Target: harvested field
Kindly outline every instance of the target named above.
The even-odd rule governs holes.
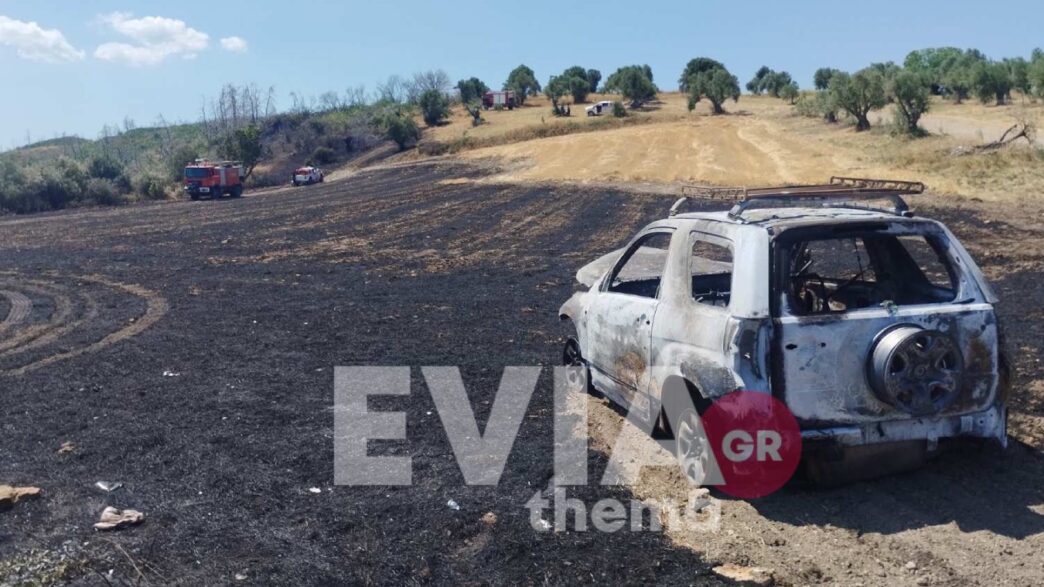
[[[565,332],[555,313],[574,288],[573,273],[585,262],[624,243],[642,224],[665,215],[673,196],[587,186],[501,183],[466,164],[443,161],[369,171],[309,188],[276,190],[235,200],[156,204],[0,219],[0,345],[0,373],[4,412],[0,425],[0,484],[41,487],[43,494],[0,512],[0,583],[30,568],[87,584],[122,583],[439,583],[498,584],[629,583],[712,584],[723,581],[710,568],[723,563],[770,568],[777,584],[1037,585],[1044,571],[1044,373],[1041,361],[1044,316],[1037,301],[1044,292],[1044,207],[926,196],[919,208],[945,221],[979,259],[1003,298],[1001,312],[1017,362],[1010,449],[972,447],[947,453],[922,471],[828,491],[793,486],[760,501],[723,501],[721,530],[695,535],[632,531],[539,533],[530,528],[526,503],[552,477],[552,381],[545,369],[499,486],[466,487],[417,366],[460,364],[476,416],[485,420],[504,365],[557,365]],[[372,408],[407,412],[408,441],[376,444],[376,453],[412,456],[415,483],[408,487],[333,486],[333,367],[342,365],[407,365],[413,367],[413,395],[379,399]],[[602,498],[680,497],[676,479],[653,471],[636,487],[577,486],[569,494],[591,504]],[[605,449],[622,420],[617,412],[598,402],[591,406],[591,479],[605,469]],[[147,517],[143,525],[100,535],[90,527],[106,505],[141,510]],[[110,494],[93,487],[100,479],[125,484]]]

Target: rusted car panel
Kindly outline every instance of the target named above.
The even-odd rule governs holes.
[[[590,289],[576,293],[561,307],[560,316],[574,323],[580,350],[595,386],[651,423],[660,416],[653,411],[667,379],[680,378],[708,401],[739,388],[774,394],[788,404],[809,440],[830,439],[844,445],[968,436],[1007,440],[998,325],[992,304],[998,300],[974,261],[949,230],[937,222],[879,211],[821,207],[815,208],[753,210],[741,217],[723,213],[680,214],[646,227],[629,245],[582,268],[576,277]],[[858,263],[851,278],[834,277],[799,267],[817,246],[821,250],[813,268],[831,264],[822,251],[837,251],[839,263]],[[643,271],[660,272],[654,295],[615,283],[617,273],[640,266]],[[659,258],[641,253],[642,238],[658,231],[672,234],[660,269]],[[694,251],[704,245],[726,252],[729,262],[699,257]],[[924,268],[913,253],[916,243],[934,272]]]

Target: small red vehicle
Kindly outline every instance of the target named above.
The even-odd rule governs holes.
[[[244,169],[241,163],[235,162],[213,162],[203,159],[199,159],[186,166],[184,173],[184,190],[188,193],[192,200],[197,200],[204,196],[208,196],[215,199],[227,194],[234,198],[240,197],[243,192]]]

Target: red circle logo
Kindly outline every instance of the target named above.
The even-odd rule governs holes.
[[[783,487],[796,471],[801,455],[801,434],[796,419],[784,404],[767,393],[746,391],[736,391],[718,399],[709,407],[701,419],[724,483],[717,487],[724,493],[742,499],[758,498],[772,493]]]

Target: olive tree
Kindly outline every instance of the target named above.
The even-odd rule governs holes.
[[[627,100],[633,103],[641,103],[655,98],[658,90],[647,76],[648,66],[631,65],[620,68],[606,79],[605,92],[621,94]]]
[[[897,131],[912,136],[921,136],[925,133],[918,125],[919,120],[923,114],[929,110],[931,90],[930,78],[925,74],[906,70],[898,72],[888,83],[888,92],[895,105],[895,123]]]
[[[691,112],[701,99],[705,98],[712,103],[712,113],[716,115],[726,113],[721,104],[730,98],[737,102],[741,93],[738,79],[724,68],[720,67],[704,71],[693,75],[688,82],[689,92],[688,108]]]
[[[555,116],[562,116],[563,110],[559,105],[559,101],[562,97],[570,92],[569,80],[560,76],[552,76],[548,83],[544,87],[544,92],[552,104],[552,111]]]
[[[588,69],[586,73],[586,78],[589,83],[589,91],[593,93],[597,92],[599,84],[602,78],[602,75],[600,71],[596,69]]]
[[[479,100],[491,89],[483,82],[474,76],[466,80],[459,80],[456,86],[460,93],[461,103],[468,104],[476,100]]]
[[[683,92],[689,92],[692,79],[698,74],[708,72],[717,69],[725,69],[724,65],[716,60],[704,57],[698,57],[689,61],[683,71],[679,79],[679,89]]]
[[[852,75],[842,72],[835,74],[831,79],[828,90],[840,109],[844,110],[856,119],[856,131],[869,130],[871,126],[868,117],[869,110],[884,107],[887,103],[887,96],[884,79],[880,72],[872,69],[864,69]]]
[[[982,103],[986,104],[993,100],[997,106],[1004,105],[1012,90],[1012,82],[1009,70],[1002,62],[984,62],[976,65],[971,76],[971,84],[973,90]]]
[[[566,85],[569,94],[571,94],[574,103],[582,103],[586,101],[588,95],[591,91],[590,86],[591,85],[587,75],[587,70],[579,66],[574,66],[565,70],[561,75],[556,78]]]
[[[1028,76],[1034,92],[1037,96],[1044,96],[1044,52],[1037,48],[1034,52],[1034,57],[1030,63],[1028,70]]]
[[[815,71],[813,80],[815,89],[818,90],[824,90],[828,89],[830,80],[835,74],[840,73],[840,70],[823,67],[825,68],[820,68]]]
[[[527,97],[535,95],[541,92],[541,86],[536,77],[532,69],[523,64],[511,71],[503,87],[504,90],[514,91],[516,103],[520,105],[524,104]]]
[[[761,93],[763,88],[762,85],[762,80],[773,71],[766,66],[761,66],[757,71],[752,79],[748,81],[745,87],[749,93],[757,95]]]

